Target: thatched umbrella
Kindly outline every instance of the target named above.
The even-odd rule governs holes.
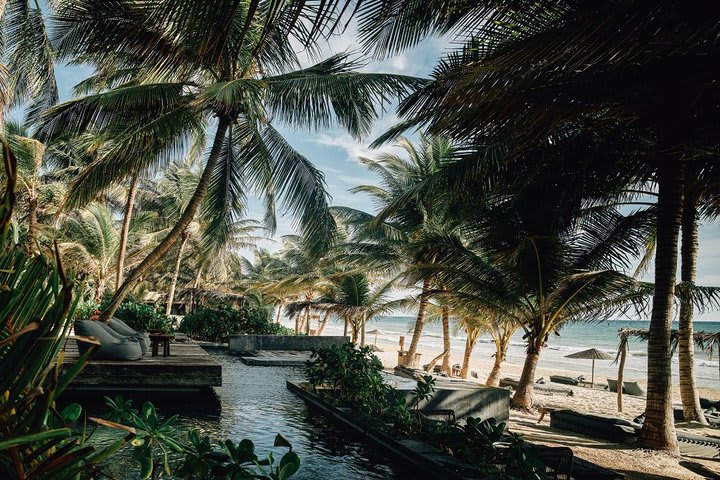
[[[615,357],[607,353],[593,348],[590,349],[564,356],[566,358],[579,359],[592,359],[592,369],[591,386],[594,385],[594,370],[595,360],[611,360]]]

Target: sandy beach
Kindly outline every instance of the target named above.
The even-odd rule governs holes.
[[[667,454],[607,442],[551,428],[548,416],[538,425],[539,414],[525,414],[511,410],[510,430],[523,435],[530,441],[552,445],[571,447],[577,456],[622,473],[629,479],[657,480],[662,479],[691,479],[720,478],[720,461],[684,458],[677,458]],[[561,409],[565,408],[587,413],[632,419],[643,413],[645,406],[644,398],[625,395],[623,399],[623,413],[617,413],[617,394],[598,388],[573,387],[573,396],[535,394],[534,400],[536,405]],[[391,369],[397,364],[397,346],[393,348],[385,343],[379,345],[383,351],[376,353],[386,368]],[[480,382],[485,380],[492,366],[492,358],[483,359],[474,354],[470,369],[478,371]],[[720,438],[720,430],[687,423],[677,424],[677,428]],[[522,368],[522,364],[507,362],[503,366],[502,376],[519,378]],[[577,371],[548,371],[539,365],[537,377],[548,379],[550,374],[577,376]],[[700,396],[714,400],[720,399],[720,388],[699,388]],[[423,361],[428,362],[440,352],[420,349]],[[451,354],[451,363],[461,363],[463,351],[453,350]],[[675,403],[681,403],[677,384],[674,389]],[[595,382],[605,386],[605,378],[600,376]]]

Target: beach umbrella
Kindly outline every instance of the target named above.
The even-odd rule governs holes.
[[[594,385],[594,368],[595,360],[611,360],[615,358],[613,356],[603,351],[593,348],[586,350],[567,355],[566,354],[565,358],[579,359],[592,359],[592,370],[591,385]]]
[[[382,331],[378,329],[373,329],[375,330],[368,331],[367,334],[374,334],[375,336],[374,340],[374,344],[376,347],[377,339],[377,335],[379,334],[383,334],[383,332]]]

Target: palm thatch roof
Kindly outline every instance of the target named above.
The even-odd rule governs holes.
[[[613,356],[603,351],[593,348],[583,351],[570,354],[565,356],[565,358],[579,359],[608,360],[615,358]]]

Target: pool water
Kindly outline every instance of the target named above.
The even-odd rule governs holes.
[[[356,437],[350,432],[331,422],[319,413],[312,410],[286,388],[286,380],[303,380],[302,367],[253,367],[245,365],[239,359],[222,352],[210,352],[223,366],[223,387],[216,389],[220,403],[219,408],[210,408],[195,402],[155,402],[159,413],[165,417],[178,413],[180,417],[178,427],[185,432],[194,428],[216,440],[230,438],[236,442],[244,438],[254,441],[257,455],[262,458],[271,450],[276,434],[281,433],[293,446],[293,450],[301,457],[301,469],[292,479],[330,479],[335,480],[368,479],[391,479],[404,480],[416,477],[403,473],[403,467],[395,464],[380,451]],[[130,450],[126,449],[119,463],[110,471],[121,479],[128,467]],[[286,449],[278,448],[273,451],[277,462]],[[105,442],[111,439],[99,437],[94,440]],[[139,409],[140,403],[135,401],[134,407]]]

